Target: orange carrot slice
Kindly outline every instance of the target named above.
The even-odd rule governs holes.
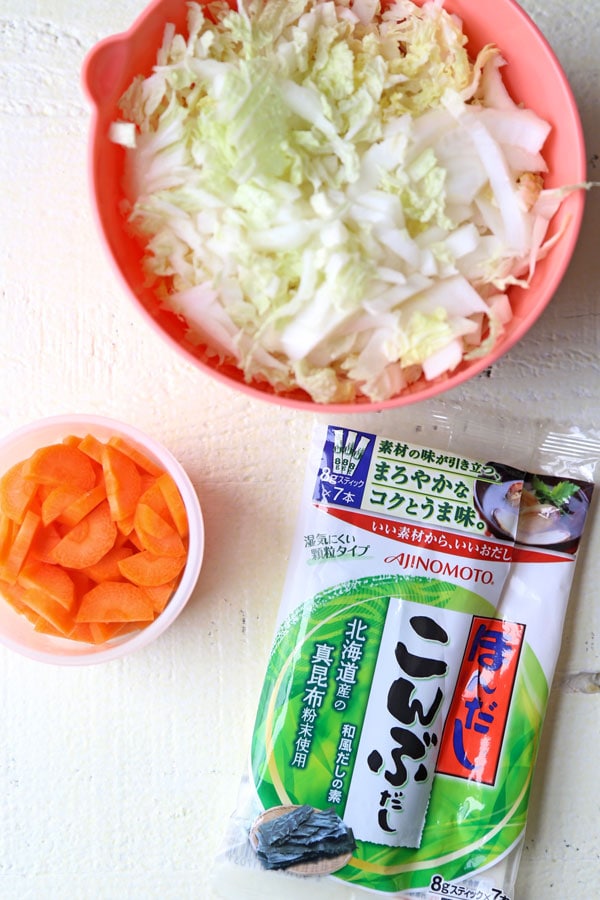
[[[78,448],[95,462],[101,466],[102,462],[102,454],[104,443],[93,435],[88,433],[82,438],[78,439]]]
[[[131,546],[124,545],[118,546],[115,545],[96,563],[82,570],[86,575],[96,583],[106,581],[115,581],[122,580],[122,576],[118,566],[118,562],[133,554],[134,550]]]
[[[94,643],[90,625],[83,623],[74,623],[71,631],[66,635],[60,630],[52,625],[46,620],[39,616],[37,621],[33,627],[36,632],[63,638],[68,637],[68,639],[87,643]]]
[[[69,639],[89,643],[97,643],[92,632],[91,625],[84,623],[79,623],[75,622],[73,630],[69,635]]]
[[[43,500],[41,507],[41,515],[43,525],[48,525],[56,519],[73,503],[81,496],[81,492],[69,486],[57,485],[50,490]]]
[[[114,545],[117,529],[111,517],[108,501],[103,501],[75,526],[67,532],[55,547],[51,554],[53,561],[68,568],[83,569],[98,562]]]
[[[130,519],[134,514],[136,505],[141,493],[141,477],[138,469],[134,462],[127,456],[110,444],[106,444],[102,452],[102,463],[107,497],[113,521],[124,521]]]
[[[134,530],[134,514],[125,518],[117,521],[116,524],[118,528],[120,534],[126,538],[130,539],[132,534]]]
[[[64,633],[44,619],[36,614],[37,620],[34,624],[34,630],[38,633],[47,634],[56,637],[64,638],[65,637]]]
[[[61,539],[62,536],[55,523],[51,523],[45,527],[40,528],[35,535],[28,555],[31,559],[36,560],[41,562],[52,563],[53,559],[51,555],[54,548]]]
[[[109,445],[115,448],[132,460],[137,467],[155,476],[161,475],[163,471],[162,467],[149,458],[136,447],[128,441],[119,436],[111,436],[108,441]]]
[[[11,467],[0,479],[0,511],[11,519],[21,524],[26,512],[29,508],[35,495],[37,486],[35,482],[25,478],[23,472],[24,462],[20,462]]]
[[[41,523],[41,517],[28,509],[21,524],[18,528],[6,557],[0,574],[8,583],[15,583],[28,554],[37,531]]]
[[[150,507],[160,516],[166,521],[171,521],[171,515],[166,501],[158,483],[159,479],[153,478],[147,485],[140,496],[138,503],[143,503]]]
[[[103,623],[97,622],[89,623],[77,623],[77,628],[88,628],[91,633],[92,641],[97,644],[103,644],[115,637],[143,629],[150,623],[147,621],[136,622],[119,622]]]
[[[116,622],[92,622],[88,623],[77,623],[79,627],[88,627],[93,643],[98,644],[102,644],[112,639],[121,633],[126,623]],[[138,628],[149,624],[145,621],[142,626],[139,622],[137,625]]]
[[[62,635],[67,636],[73,631],[74,625],[74,621],[70,612],[54,599],[48,596],[45,592],[34,588],[26,589],[23,598],[23,603],[57,629]]]
[[[52,484],[45,484],[34,482],[36,485],[35,497],[37,502],[41,505],[46,499],[56,485]],[[33,482],[33,479],[27,479],[30,480]],[[36,508],[34,511],[38,511]]]
[[[144,470],[140,470],[141,479],[142,485],[142,493],[153,486],[156,482],[159,476],[156,475],[152,475]]]
[[[23,470],[24,476],[39,483],[69,486],[77,489],[88,490],[92,488],[96,482],[95,470],[89,458],[76,447],[68,444],[54,444],[39,449],[24,463]]]
[[[146,627],[149,623],[146,621],[137,622],[133,621],[131,622],[121,623],[121,627],[119,630],[119,635],[123,635],[129,633],[133,631],[137,631],[144,627]]]
[[[153,621],[154,615],[151,600],[138,586],[124,582],[114,582],[106,581],[97,585],[83,596],[76,617],[76,622],[106,622]]]
[[[75,600],[75,587],[73,581],[62,567],[33,560],[24,564],[18,576],[18,583],[27,589],[33,589],[43,592],[50,598],[56,601],[68,611],[72,608]]]
[[[90,490],[80,494],[59,514],[58,518],[61,523],[73,528],[80,521],[106,498],[106,488],[102,481]]]
[[[11,518],[4,514],[0,513],[0,570],[4,563],[12,545],[17,528],[17,523]]]
[[[157,485],[161,492],[167,505],[171,517],[180,536],[184,539],[188,534],[188,521],[186,508],[180,493],[173,479],[169,473],[163,473],[157,480]]]
[[[28,607],[24,604],[23,599],[26,589],[17,583],[10,584],[0,579],[0,593],[5,600],[20,614],[24,614]]]
[[[73,609],[74,612],[78,607],[81,597],[95,585],[95,583],[83,569],[67,569],[69,576],[74,583],[76,600]]]
[[[134,519],[134,527],[143,548],[158,556],[170,556],[179,557],[185,554],[185,547],[179,533],[149,506],[140,501],[136,508]]]
[[[135,549],[133,550],[142,551],[145,549],[142,544],[137,533],[133,527],[127,538],[127,543]]]
[[[176,585],[176,579],[161,585],[143,587],[144,592],[150,597],[155,615],[159,615],[166,607],[170,599],[174,592]]]
[[[171,581],[178,576],[184,567],[187,557],[174,557],[158,556],[145,550],[128,557],[118,563],[122,575],[134,584],[146,587],[151,587],[164,584]]]

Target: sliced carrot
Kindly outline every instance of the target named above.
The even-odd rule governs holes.
[[[41,517],[29,509],[25,515],[23,521],[19,526],[3,564],[1,575],[7,582],[12,583],[16,582],[17,578],[30,549],[37,531],[41,523]]]
[[[84,570],[78,569],[66,569],[67,572],[74,584],[75,588],[76,601],[73,610],[76,611],[79,602],[82,596],[93,587],[95,583]]]
[[[159,476],[150,474],[150,473],[140,469],[140,473],[142,486],[142,494],[154,485],[155,485],[157,480]]]
[[[60,485],[55,485],[48,493],[45,497],[41,505],[41,515],[43,524],[48,525],[56,519],[73,503],[81,496],[81,491],[68,486]]]
[[[10,584],[0,579],[0,593],[7,602],[20,614],[24,614],[28,607],[24,604],[23,599],[25,592],[25,588],[16,583]]]
[[[0,594],[41,633],[99,644],[125,633],[145,627],[168,605],[187,557],[187,511],[174,481],[156,463],[123,438],[115,437],[103,442],[89,434],[82,438],[70,434],[59,444],[43,447],[0,477]]]
[[[168,507],[171,517],[180,536],[184,539],[188,534],[188,520],[186,508],[178,488],[170,474],[165,472],[157,480],[157,484],[161,492]]]
[[[93,435],[88,433],[84,437],[79,439],[78,448],[97,464],[102,465],[102,452],[105,444]]]
[[[114,545],[98,562],[82,570],[88,577],[96,583],[106,581],[116,581],[122,579],[123,577],[118,566],[118,562],[130,556],[134,551],[133,547],[124,545],[118,546]]]
[[[138,586],[125,582],[114,582],[106,581],[97,585],[83,596],[76,617],[77,622],[104,622],[153,621],[154,615],[151,600]]]
[[[171,581],[179,575],[185,564],[186,556],[176,557],[157,556],[145,550],[134,554],[119,562],[119,568],[123,576],[136,585],[151,587],[164,584]]]
[[[144,592],[150,597],[155,615],[160,614],[166,607],[170,599],[174,592],[176,585],[176,579],[161,585],[143,587]]]
[[[14,608],[19,614],[23,616],[34,626],[34,630],[38,627],[39,623],[45,621],[31,607],[24,603],[14,600],[12,604]]]
[[[61,539],[62,536],[55,522],[39,529],[34,537],[29,553],[30,557],[41,562],[52,563],[53,559],[51,555],[54,548]]]
[[[37,502],[41,505],[46,499],[56,485],[52,484],[46,484],[35,482],[36,486],[36,490],[35,495]],[[33,479],[27,479],[30,480],[33,482]],[[37,509],[33,511],[38,511]]]
[[[137,467],[155,476],[159,476],[164,472],[163,468],[148,457],[130,442],[119,436],[111,436],[108,441],[109,446],[114,447],[133,461]]]
[[[75,586],[73,581],[65,570],[59,566],[33,560],[30,562],[26,562],[21,569],[17,580],[19,584],[28,589],[35,589],[43,592],[50,598],[56,601],[67,610],[71,610],[75,601]]]
[[[75,526],[67,532],[53,550],[51,554],[53,561],[68,568],[83,569],[97,563],[114,545],[117,529],[111,517],[108,501],[103,501]]]
[[[147,621],[122,622],[102,623],[97,622],[89,623],[77,623],[77,627],[81,628],[85,627],[89,629],[91,633],[93,642],[97,644],[104,643],[118,636],[121,636],[145,628],[150,623]]]
[[[117,547],[125,545],[129,545],[131,543],[128,535],[124,534],[117,526],[117,535],[115,539],[115,543],[114,546]]]
[[[59,514],[58,518],[61,523],[73,528],[80,521],[106,498],[106,490],[103,481],[91,489],[80,494]]]
[[[134,518],[134,527],[143,548],[158,556],[170,556],[179,557],[185,554],[185,547],[177,530],[168,523],[149,506],[139,501]]]
[[[88,456],[76,447],[66,444],[54,444],[39,449],[24,463],[23,470],[24,476],[39,483],[69,486],[83,490],[90,490],[96,482],[95,470]]]
[[[121,623],[121,627],[119,630],[118,635],[121,636],[141,629],[147,627],[148,623],[147,621],[143,621],[137,622],[133,621],[131,622]]]
[[[78,623],[78,627],[88,627],[92,641],[97,644],[103,644],[117,636],[122,632],[125,623],[117,622],[97,622],[83,623]],[[144,626],[149,623],[143,622]],[[140,627],[138,622],[138,628]]]
[[[126,518],[117,520],[116,524],[120,533],[126,538],[130,538],[134,530],[134,514]]]
[[[0,512],[20,524],[23,520],[26,512],[30,507],[36,492],[37,483],[28,479],[23,475],[24,462],[20,462],[11,467],[0,479]]]
[[[73,631],[74,625],[74,621],[70,612],[66,610],[63,606],[44,592],[34,588],[26,589],[23,598],[23,602],[32,610],[47,621],[66,637]]]
[[[102,463],[106,488],[106,493],[113,521],[124,521],[130,519],[134,514],[136,505],[141,493],[141,476],[135,463],[118,449],[108,443],[103,449],[102,456]]]
[[[69,639],[87,643],[96,643],[94,636],[91,629],[91,625],[84,623],[79,623],[75,622],[73,630],[69,635]]]
[[[38,616],[37,620],[34,624],[34,630],[38,633],[46,634],[55,637],[66,638],[77,641],[88,643],[94,643],[91,631],[91,626],[84,623],[74,623],[72,630],[66,635],[59,629],[55,627],[42,617]]]
[[[158,483],[159,479],[154,478],[146,484],[145,488],[141,494],[138,503],[142,503],[150,507],[159,515],[167,521],[171,521],[171,515],[167,503]],[[173,526],[176,524],[173,522]]]
[[[128,543],[134,548],[138,551],[142,551],[145,549],[142,544],[137,533],[133,527],[127,538]]]
[[[34,614],[36,618],[34,625],[34,630],[38,633],[46,634],[51,636],[64,638],[65,634],[42,617],[37,614]],[[72,631],[69,636],[70,638],[72,635]]]
[[[12,545],[18,525],[12,518],[0,512],[0,569],[4,563]]]

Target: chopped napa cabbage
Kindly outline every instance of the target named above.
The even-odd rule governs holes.
[[[214,354],[239,366],[248,380],[269,381],[278,392],[302,388],[317,402],[348,401],[359,395],[383,401],[420,377],[432,380],[455,368],[462,359],[490,349],[511,315],[506,287],[530,282],[537,259],[550,249],[545,230],[560,199],[525,176],[546,171],[542,151],[550,126],[511,100],[501,79],[502,58],[494,47],[485,47],[476,60],[469,60],[460,20],[444,11],[442,0],[427,0],[420,8],[408,0],[381,5],[374,0],[239,0],[237,9],[212,4],[213,22],[198,3],[189,3],[187,38],[168,26],[151,75],[135,79],[121,100],[122,123],[112,133],[127,145],[127,176],[131,223],[147,241],[145,267],[170,307],[185,316],[191,340],[208,344]]]

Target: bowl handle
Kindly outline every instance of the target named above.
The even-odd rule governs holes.
[[[126,36],[122,36],[111,36],[98,43],[88,54],[83,63],[81,77],[83,89],[91,103],[97,106],[106,101],[112,99],[118,87],[121,74],[126,68],[129,52]]]

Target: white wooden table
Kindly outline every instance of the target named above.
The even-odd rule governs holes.
[[[299,500],[313,415],[247,399],[212,381],[181,359],[146,326],[110,269],[92,217],[86,171],[88,111],[79,83],[82,58],[100,38],[126,29],[144,6],[144,0],[2,0],[0,7],[0,323],[0,436],[38,417],[69,412],[95,412],[129,421],[163,441],[187,468],[203,504],[207,534],[205,562],[193,600],[167,634],[149,648],[119,662],[84,668],[63,668],[37,664],[0,647],[0,899],[5,900],[212,899],[209,870],[233,805],[246,756]],[[526,844],[517,882],[519,900],[589,900],[600,895],[598,740],[600,733],[600,672],[600,525],[595,519],[575,583],[534,786]],[[553,302],[525,339],[487,373],[448,395],[454,403],[486,403],[491,417],[505,411],[592,428],[600,419],[600,320],[598,311],[600,200],[597,192],[588,199],[581,237],[573,262]],[[580,106],[587,140],[590,179],[600,176],[600,134],[598,36],[600,1],[524,0],[523,5],[547,35],[566,71]],[[385,430],[399,432],[414,410],[385,413]]]

